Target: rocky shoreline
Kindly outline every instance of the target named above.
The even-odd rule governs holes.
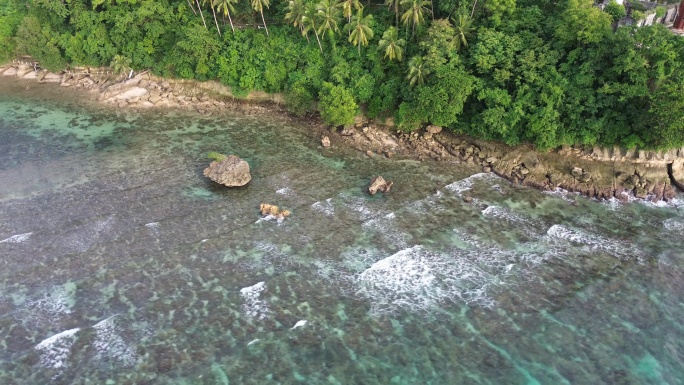
[[[442,161],[458,164],[467,164],[481,167],[483,172],[493,172],[515,183],[545,190],[563,189],[590,197],[626,201],[634,197],[656,202],[674,199],[677,189],[684,189],[684,148],[663,152],[629,150],[619,149],[566,147],[548,152],[539,152],[526,145],[512,147],[496,142],[479,140],[446,132],[437,126],[428,126],[421,132],[406,133],[394,130],[391,121],[377,122],[358,116],[354,125],[331,131],[317,119],[304,120],[289,116],[293,120],[310,125],[312,135],[327,136],[332,145],[349,146],[365,153],[371,157],[379,157]],[[242,98],[236,98],[229,88],[217,82],[201,82],[159,78],[147,73],[140,74],[131,79],[123,80],[107,70],[82,68],[60,74],[50,73],[28,63],[13,63],[0,67],[0,76],[10,76],[45,83],[54,83],[91,92],[96,100],[120,108],[174,108],[191,109],[203,114],[217,114],[228,109],[246,114],[269,113],[288,114],[281,106],[282,95],[253,92]]]

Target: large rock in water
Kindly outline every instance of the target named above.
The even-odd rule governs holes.
[[[229,155],[224,159],[220,161],[213,161],[203,172],[205,176],[220,184],[230,187],[243,186],[247,184],[251,179],[249,164],[237,156],[233,155]]]
[[[385,193],[389,192],[393,186],[393,182],[387,181],[381,176],[377,176],[372,179],[370,184],[368,190],[371,195],[375,195],[379,191]]]

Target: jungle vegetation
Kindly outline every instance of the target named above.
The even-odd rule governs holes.
[[[319,112],[327,124],[348,125],[360,110],[371,118],[393,118],[399,129],[412,131],[428,123],[480,138],[499,140],[509,144],[531,143],[543,150],[569,144],[635,147],[665,149],[684,146],[684,40],[660,25],[638,28],[614,24],[623,11],[611,5],[606,12],[594,7],[591,0],[392,0],[375,0],[0,0],[0,62],[21,55],[31,55],[49,70],[60,70],[72,65],[129,67],[136,71],[149,70],[161,76],[202,80],[216,79],[241,96],[252,90],[285,93],[289,110],[296,114]]]

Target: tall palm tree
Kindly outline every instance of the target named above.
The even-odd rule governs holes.
[[[212,11],[216,26],[217,26],[218,31],[219,35],[221,35],[221,31],[217,21],[215,10],[215,2],[212,0],[202,0],[202,5],[204,5],[207,3],[208,3]]]
[[[412,87],[416,85],[416,84],[421,85],[425,82],[426,77],[431,73],[423,57],[419,56],[415,56],[411,58],[408,64],[409,67],[409,71],[407,76],[407,80],[409,80],[409,85]]]
[[[196,4],[201,16],[203,23],[206,29],[207,27],[206,22],[203,16],[203,13],[201,9],[201,4],[200,6],[199,0],[195,0]]]
[[[361,45],[368,46],[368,40],[372,38],[374,34],[372,29],[370,28],[370,24],[374,16],[372,15],[363,16],[363,10],[359,9],[356,15],[352,16],[351,21],[346,27],[350,32],[349,41],[356,45],[357,45],[359,54]]]
[[[343,12],[343,16],[346,18],[348,22],[351,22],[351,18],[354,10],[359,10],[363,8],[363,6],[359,0],[342,0],[336,5],[341,8],[342,8]]]
[[[385,52],[385,58],[389,58],[390,62],[395,59],[398,61],[402,61],[403,57],[405,43],[405,39],[399,39],[398,29],[395,27],[389,27],[384,33],[381,40],[380,40],[378,49]]]
[[[303,32],[304,26],[303,19],[305,15],[306,9],[303,0],[290,0],[286,9],[287,13],[285,14],[284,19],[287,23],[292,24],[294,27],[299,28],[300,32]],[[306,36],[308,41],[308,33]]]
[[[252,7],[255,11],[260,13],[261,15],[263,24],[267,34],[267,36],[269,36],[269,32],[266,24],[263,12],[264,7],[268,9],[270,5],[270,0],[251,0]]]
[[[395,15],[395,26],[397,27],[399,26],[400,8],[401,0],[385,0],[384,4],[388,6],[388,8],[393,9],[393,11]]]
[[[319,19],[319,28],[318,32],[322,35],[327,31],[331,31],[334,33],[339,32],[338,22],[339,16],[339,11],[335,3],[333,1],[335,0],[321,0],[316,7],[317,9],[317,16]]]
[[[470,38],[474,29],[472,17],[468,15],[467,11],[463,12],[463,11],[458,13],[457,18],[453,21],[455,22],[456,40],[456,47],[459,52],[463,47],[468,47],[468,41]]]
[[[412,33],[415,33],[415,29],[416,25],[420,25],[425,22],[424,13],[429,11],[427,7],[430,3],[429,0],[401,0],[401,5],[407,9],[402,16],[401,19],[404,25],[412,24]]]
[[[237,0],[214,0],[216,8],[221,12],[223,12],[223,16],[228,16],[232,31],[234,32],[234,26],[230,12],[235,12],[233,4],[237,2]],[[223,20],[225,26],[225,17]]]
[[[313,30],[315,34],[319,47],[321,52],[323,52],[321,43],[318,34],[319,25],[318,20],[318,13],[317,6],[312,3],[307,5],[304,16],[302,18],[302,23],[303,27],[302,32],[303,35],[308,36],[309,31]]]

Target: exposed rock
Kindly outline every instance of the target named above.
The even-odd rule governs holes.
[[[329,137],[327,136],[323,136],[321,140],[321,143],[323,147],[329,147],[331,146],[331,142]]]
[[[218,183],[230,187],[246,185],[251,179],[249,164],[245,161],[234,155],[230,155],[220,161],[213,161],[204,171],[204,175]]]
[[[3,72],[3,76],[16,76],[17,72],[17,69],[14,67],[10,67]]]
[[[377,176],[372,179],[369,186],[368,190],[371,195],[375,195],[378,191],[385,193],[390,192],[393,185],[393,181],[387,181],[381,176]]]
[[[284,210],[280,211],[279,207],[277,206],[266,203],[262,203],[260,206],[260,211],[263,217],[267,219],[275,219],[279,222],[282,222],[285,218],[290,216],[291,212],[288,210]]]
[[[679,158],[672,162],[671,166],[672,177],[677,187],[684,191],[684,158]]]
[[[441,132],[442,131],[442,127],[441,126],[433,125],[428,125],[425,129],[426,132],[432,134],[437,134]]]
[[[578,177],[582,175],[584,171],[582,168],[578,167],[573,167],[571,171],[571,173],[574,177]]]

